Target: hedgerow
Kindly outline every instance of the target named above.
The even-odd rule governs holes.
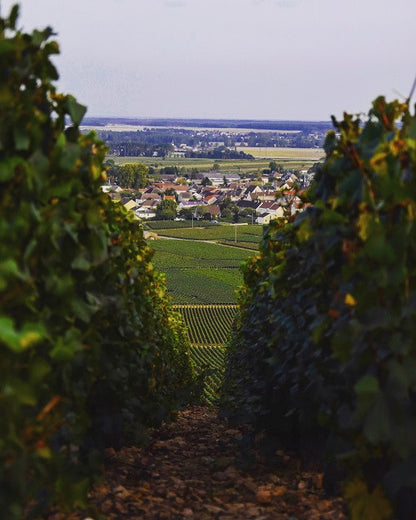
[[[416,117],[409,112],[408,103],[390,102],[380,97],[375,100],[366,120],[346,114],[341,122],[334,120],[335,131],[328,132],[325,144],[326,158],[305,198],[305,209],[289,223],[274,222],[266,229],[258,256],[248,261],[244,269],[245,285],[240,295],[240,311],[233,335],[225,381],[222,412],[237,421],[248,421],[267,434],[269,440],[277,439],[309,460],[329,460],[343,478],[342,489],[353,519],[415,518],[416,420]]]
[[[0,18],[0,354],[0,509],[5,519],[37,517],[53,504],[70,508],[84,503],[88,487],[100,471],[99,453],[104,448],[134,441],[141,437],[145,428],[172,417],[176,409],[190,397],[194,379],[184,325],[167,300],[164,279],[151,267],[152,252],[144,240],[141,227],[118,205],[114,204],[100,189],[106,176],[103,167],[106,149],[93,133],[82,135],[78,128],[86,109],[71,96],[58,93],[53,83],[59,77],[50,57],[60,51],[50,28],[28,34],[16,29],[18,8],[14,7],[7,18]]]

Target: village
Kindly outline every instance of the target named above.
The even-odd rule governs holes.
[[[257,177],[243,178],[237,173],[201,172],[194,175],[192,179],[187,179],[174,174],[161,174],[149,180],[149,186],[135,190],[124,189],[115,184],[105,184],[102,188],[113,200],[122,204],[127,210],[132,211],[137,219],[145,221],[157,218],[160,205],[163,201],[172,200],[171,207],[176,208],[176,214],[171,213],[170,219],[178,221],[185,220],[207,220],[215,224],[221,221],[230,222],[248,222],[254,224],[264,225],[277,218],[289,216],[298,211],[301,202],[298,192],[307,188],[312,180],[314,172],[310,170],[287,170],[285,171],[271,171],[269,175],[258,175]]]

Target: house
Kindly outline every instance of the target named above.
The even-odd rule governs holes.
[[[159,240],[159,236],[155,233],[150,231],[143,231],[143,235],[144,239],[149,240]]]
[[[256,223],[261,224],[268,224],[272,219],[280,218],[284,216],[284,208],[277,202],[262,202],[256,209],[256,214],[258,215],[256,219]]]
[[[187,209],[191,208],[191,209],[199,206],[203,206],[207,205],[206,203],[202,201],[198,201],[194,200],[195,201],[189,200],[191,201],[183,201],[179,202],[178,207],[178,209]]]
[[[217,197],[216,197],[212,195],[208,195],[204,197],[204,200],[208,205],[213,204],[216,202],[217,202]]]
[[[136,201],[132,200],[127,201],[129,202],[123,203],[124,208],[125,208],[128,210],[136,210],[139,206],[139,205]]]
[[[269,224],[271,220],[278,218],[278,217],[276,214],[272,213],[263,213],[262,215],[257,217],[255,221],[258,224],[265,225]]]
[[[206,215],[208,212],[210,215],[211,220],[213,219],[217,219],[221,214],[220,208],[219,206],[215,204],[210,204],[212,205],[208,205],[204,206],[203,211],[203,215]]]
[[[156,213],[152,208],[148,207],[139,207],[135,212],[136,217],[140,219],[148,219],[156,217]]]
[[[257,185],[251,185],[246,188],[244,192],[244,196],[246,200],[256,200],[263,191],[261,187]]]
[[[273,213],[277,211],[281,206],[282,205],[278,202],[274,201],[262,201],[256,208],[256,213],[258,214]]]
[[[205,175],[210,181],[214,186],[219,186],[224,184],[224,179],[226,184],[234,183],[240,181],[240,177],[239,174],[222,173],[214,172],[210,172]]]

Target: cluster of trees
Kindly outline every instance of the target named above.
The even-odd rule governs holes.
[[[8,18],[0,18],[0,210],[0,508],[2,517],[12,520],[23,518],[44,518],[47,510],[54,504],[67,511],[85,503],[89,486],[102,472],[101,455],[103,448],[141,440],[146,428],[168,419],[194,395],[195,381],[184,323],[171,307],[163,278],[151,265],[152,252],[143,237],[142,229],[121,206],[113,203],[100,189],[105,177],[103,162],[107,148],[91,133],[82,135],[78,129],[86,109],[71,96],[58,93],[54,85],[58,75],[50,58],[59,51],[50,28],[28,34],[16,30],[18,9],[15,5]]]
[[[205,150],[215,148],[215,143],[218,143],[217,147],[224,146],[231,149],[243,143],[249,146],[271,147],[275,146],[282,147],[322,147],[326,133],[331,127],[330,123],[286,122],[276,122],[272,123],[262,122],[256,128],[268,127],[268,131],[257,132],[254,127],[252,132],[240,132],[237,127],[230,131],[222,131],[220,127],[218,129],[198,128],[194,129],[157,127],[153,128],[144,128],[143,130],[118,132],[105,130],[99,130],[97,135],[108,144],[111,153],[123,156],[152,156],[156,153],[160,156],[165,156],[174,150],[174,146],[186,145],[191,148],[198,148],[198,153],[203,153]],[[253,127],[253,123],[247,122],[248,127]],[[217,122],[218,126],[224,122]]]
[[[149,185],[149,178],[150,170],[148,166],[142,163],[127,163],[120,165],[115,164],[114,160],[110,159],[105,162],[107,177],[110,182],[116,184],[122,188],[138,190]]]
[[[156,220],[173,220],[177,215],[177,203],[174,199],[163,198],[163,200],[157,205],[156,210]]]
[[[342,122],[334,121],[336,132],[329,132],[325,143],[326,161],[318,168],[315,180],[304,197],[305,210],[289,221],[275,221],[267,227],[258,255],[247,262],[244,269],[244,286],[240,294],[240,309],[230,345],[221,412],[234,421],[250,422],[271,453],[283,445],[298,452],[305,461],[328,462],[324,483],[329,492],[342,492],[348,502],[352,520],[391,519],[409,520],[416,518],[416,327],[416,116],[410,114],[408,103],[390,102],[379,96],[374,102],[366,122],[346,114]]]
[[[194,158],[211,158],[215,160],[234,159],[254,160],[254,156],[250,154],[230,148],[224,145],[208,150],[188,151],[185,153],[185,157]]]
[[[137,157],[141,156],[146,157],[165,157],[170,155],[174,150],[174,146],[171,144],[159,144],[137,143],[133,141],[125,141],[120,143],[107,143],[111,154],[122,157]]]

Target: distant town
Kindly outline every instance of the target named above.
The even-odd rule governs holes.
[[[108,146],[107,167],[108,182],[102,188],[113,200],[121,203],[140,220],[205,220],[214,223],[225,222],[267,224],[274,219],[291,215],[297,211],[301,203],[299,192],[309,186],[323,152],[322,148],[326,133],[331,127],[330,122],[182,120],[158,120],[86,119],[83,131],[95,130]],[[303,156],[303,161],[295,160]]]

